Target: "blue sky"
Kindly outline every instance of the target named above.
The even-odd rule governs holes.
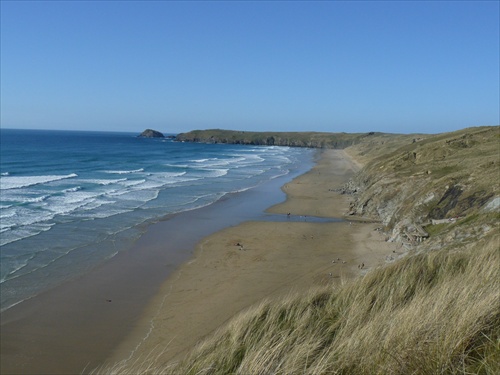
[[[139,131],[149,127],[169,133],[208,128],[263,131],[307,131],[354,132],[377,131],[403,133],[449,131],[477,125],[496,125],[500,123],[500,92],[499,1],[367,1],[272,2],[74,1],[9,1],[1,0],[1,127],[10,128]]]

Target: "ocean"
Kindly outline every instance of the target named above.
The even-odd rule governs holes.
[[[313,157],[313,150],[300,148],[187,143],[175,142],[170,139],[138,138],[136,133],[89,132],[0,129],[0,282],[1,294],[0,307],[2,311],[45,290],[84,273],[131,246],[151,224],[169,215],[199,208],[212,204],[228,194],[248,190],[274,178],[288,174]]]

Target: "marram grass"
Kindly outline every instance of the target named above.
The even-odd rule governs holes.
[[[108,374],[500,374],[500,258],[499,237],[496,232],[488,239],[462,250],[445,249],[409,256],[387,266],[377,269],[354,281],[340,286],[315,289],[304,295],[294,295],[278,301],[266,301],[237,316],[190,352],[184,359],[177,363],[163,363],[161,352],[166,348],[158,348],[158,354],[152,353],[149,358],[131,363],[120,364],[97,371]]]

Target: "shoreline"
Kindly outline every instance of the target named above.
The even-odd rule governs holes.
[[[284,202],[272,205],[266,209],[267,213],[285,215],[289,213],[291,219],[278,222],[252,220],[228,227],[203,238],[197,245],[194,255],[174,272],[162,286],[159,292],[146,309],[136,328],[116,349],[106,364],[124,366],[149,358],[155,358],[157,364],[164,365],[178,360],[201,340],[240,312],[264,299],[277,298],[291,293],[304,291],[314,287],[352,279],[385,262],[385,257],[396,250],[394,244],[386,243],[376,228],[381,224],[352,221],[324,222],[308,222],[306,217],[343,218],[348,209],[349,199],[333,190],[346,182],[359,168],[359,164],[342,150],[323,150],[312,169],[283,185],[282,190],[288,195]]]
[[[196,243],[205,236],[245,220],[260,219],[265,216],[264,209],[286,198],[280,188],[283,184],[309,169],[314,163],[310,158],[288,174],[274,178],[248,190],[228,194],[213,204],[193,210],[167,216],[158,222],[148,225],[146,232],[127,250],[121,252],[89,272],[62,285],[53,288],[1,312],[1,373],[37,374],[44,373],[57,374],[80,373],[91,370],[104,362],[142,316],[144,307],[157,295],[160,287],[172,272],[191,258]]]

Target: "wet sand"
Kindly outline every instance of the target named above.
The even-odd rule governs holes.
[[[326,150],[314,168],[283,186],[287,196],[286,202],[268,208],[268,213],[281,214],[288,219],[277,222],[258,220],[247,221],[224,229],[206,237],[198,243],[193,257],[170,276],[138,322],[137,327],[115,351],[108,363],[131,364],[149,356],[158,356],[157,361],[163,364],[179,359],[198,342],[240,311],[265,298],[272,298],[307,289],[313,286],[338,282],[362,275],[370,269],[384,263],[385,257],[394,251],[394,245],[385,242],[375,223],[344,220],[340,222],[312,222],[311,216],[342,218],[348,208],[349,198],[333,191],[347,180],[359,168],[344,151]]]
[[[128,250],[120,253],[112,259],[83,276],[17,305],[1,313],[0,374],[78,374],[101,365],[140,322],[145,307],[160,291],[160,287],[178,266],[192,257],[196,243],[212,233],[247,220],[259,219],[265,216],[263,212],[269,206],[285,199],[280,187],[295,176],[308,170],[313,165],[306,163],[300,171],[270,181],[256,188],[240,193],[228,195],[213,205],[169,217],[162,221],[147,227],[143,236]]]

